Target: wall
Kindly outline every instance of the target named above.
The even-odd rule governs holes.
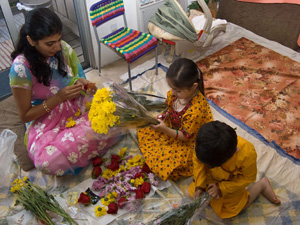
[[[128,27],[134,29],[138,29],[137,12],[137,1],[135,0],[124,0],[124,4],[127,22]],[[101,47],[101,67],[102,67],[115,61],[121,58],[114,52],[113,51],[102,44]],[[99,28],[98,33],[100,37],[111,32],[116,26],[121,27],[125,24],[123,24],[123,19],[124,18],[120,17],[110,21],[109,21],[104,24]],[[92,39],[92,45],[94,46],[94,50],[95,60],[97,64],[97,68],[98,66],[98,45],[95,36],[93,28],[90,21],[89,22]],[[91,1],[86,1],[87,9],[87,13],[89,16],[89,10],[91,6],[95,3],[99,1],[100,0],[89,0]],[[103,33],[103,35],[100,34]]]

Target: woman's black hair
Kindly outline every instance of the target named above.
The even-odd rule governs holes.
[[[52,75],[51,69],[47,62],[43,61],[43,56],[33,47],[29,43],[27,39],[27,35],[34,41],[38,41],[53,35],[62,33],[63,26],[61,21],[55,12],[47,8],[37,8],[30,11],[26,14],[25,23],[22,27],[20,31],[19,38],[17,45],[15,49],[11,54],[12,59],[15,59],[18,55],[23,53],[25,57],[29,62],[30,66],[30,69],[35,77],[36,77],[39,83],[43,83],[44,85],[49,86]],[[62,51],[58,51],[54,56],[58,61],[58,71],[63,77],[67,75],[67,72],[65,70],[65,66]]]
[[[166,74],[166,78],[170,80],[175,87],[180,89],[184,88],[188,89],[192,87],[194,83],[198,83],[198,88],[201,93],[205,96],[204,90],[204,86],[203,77],[201,70],[198,68],[197,64],[192,61],[192,60],[185,58],[179,58],[174,61],[170,66]]]
[[[207,165],[212,168],[220,166],[232,157],[236,151],[237,145],[237,136],[235,130],[231,127],[225,123],[218,121],[213,121],[202,125],[197,134],[196,140],[196,144],[195,149],[197,158],[203,163]]]

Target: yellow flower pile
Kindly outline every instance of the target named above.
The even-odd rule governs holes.
[[[103,89],[98,89],[94,96],[91,107],[89,113],[89,119],[91,122],[91,126],[94,131],[101,134],[107,134],[110,128],[114,126],[115,125],[120,123],[119,116],[115,116],[114,113],[116,110],[116,105],[112,100],[112,96],[113,92],[106,88],[101,88]]]

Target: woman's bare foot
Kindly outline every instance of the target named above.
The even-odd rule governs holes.
[[[260,182],[262,182],[263,188],[262,194],[269,200],[273,203],[279,205],[281,202],[277,197],[273,190],[273,189],[268,178],[265,177],[261,179]]]

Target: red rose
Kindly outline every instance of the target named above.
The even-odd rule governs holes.
[[[108,208],[107,213],[110,214],[116,214],[118,211],[118,206],[115,202],[111,202],[108,206]]]
[[[141,199],[145,197],[144,192],[144,191],[140,189],[137,189],[135,190],[136,196],[135,198],[137,199]]]
[[[147,164],[145,162],[142,168],[142,172],[143,171],[147,173],[150,173],[151,171]]]
[[[150,192],[151,188],[151,184],[148,182],[144,182],[141,186],[141,188],[140,188],[144,193],[148,194]]]
[[[101,157],[97,157],[93,159],[92,162],[94,167],[99,166],[103,163],[103,161]]]
[[[134,178],[136,178],[134,179],[142,177],[143,179],[144,175],[142,172],[138,172],[140,173],[135,174]]]
[[[90,196],[82,192],[81,191],[80,196],[78,199],[78,203],[81,203],[85,205],[88,205],[92,203],[91,200]]]
[[[120,159],[121,159],[120,156],[116,155],[111,155],[111,163],[115,163],[113,162],[118,163],[119,163]]]
[[[127,200],[126,197],[123,196],[123,198],[122,196],[118,202],[119,209],[120,207],[122,209],[124,205],[124,204]]]
[[[102,171],[102,170],[98,165],[96,168],[95,166],[92,172],[92,178],[95,179],[99,177]]]
[[[115,171],[119,169],[119,164],[116,162],[112,162],[111,164],[107,166],[107,168],[113,171]]]

